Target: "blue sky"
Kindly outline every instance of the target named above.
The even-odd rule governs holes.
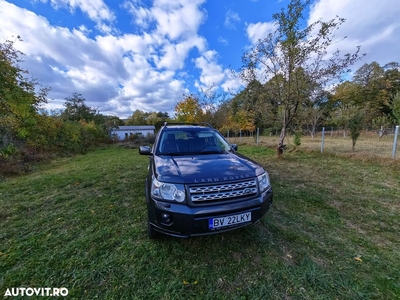
[[[267,35],[272,29],[272,14],[287,6],[289,0],[157,0],[153,1],[133,0],[0,0],[0,40],[14,40],[17,35],[22,36],[23,42],[16,42],[15,47],[25,53],[24,67],[43,85],[52,87],[48,109],[61,108],[65,98],[76,92],[81,93],[89,105],[97,108],[103,113],[126,118],[136,109],[147,111],[166,111],[172,114],[174,105],[181,100],[183,94],[195,93],[213,86],[226,93],[234,93],[243,88],[242,82],[231,74],[231,69],[237,70],[241,65],[241,54],[258,39]],[[357,46],[361,44],[361,52],[367,54],[363,61],[354,66],[354,71],[364,63],[376,61],[382,65],[392,61],[400,62],[400,0],[315,0],[307,12],[304,23],[320,19],[327,20],[339,15],[347,20],[336,34],[337,46],[343,53],[354,52]]]

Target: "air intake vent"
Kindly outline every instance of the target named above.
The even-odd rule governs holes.
[[[256,179],[249,180],[240,182],[210,185],[190,186],[189,189],[192,203],[197,204],[204,203],[208,201],[214,201],[230,199],[234,200],[251,196],[256,195],[258,191]]]

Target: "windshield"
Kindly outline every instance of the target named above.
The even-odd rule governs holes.
[[[206,129],[191,129],[193,128],[184,129],[180,128],[175,130],[165,130],[160,137],[157,150],[158,154],[165,155],[174,155],[197,154],[216,154],[225,153],[230,150],[230,146],[217,131]]]

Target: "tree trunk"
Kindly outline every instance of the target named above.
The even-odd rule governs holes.
[[[277,148],[277,156],[280,157],[282,156],[283,152],[284,149],[286,145],[284,145],[284,141],[286,134],[286,129],[284,125],[281,130],[281,132]]]

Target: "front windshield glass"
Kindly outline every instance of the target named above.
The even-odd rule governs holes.
[[[217,131],[204,129],[181,129],[165,130],[160,137],[157,152],[162,155],[174,155],[197,154],[204,154],[225,153],[230,150],[230,146]]]

